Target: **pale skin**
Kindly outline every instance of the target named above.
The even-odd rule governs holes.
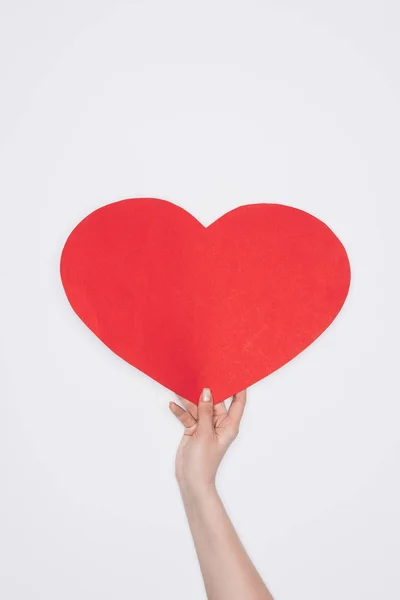
[[[224,402],[214,405],[211,390],[204,389],[197,405],[180,397],[183,408],[174,402],[170,402],[170,410],[184,426],[184,433],[176,455],[176,475],[197,554],[206,590],[208,600],[274,600],[246,552],[236,532],[220,498],[216,486],[216,477],[219,466],[228,448],[237,436],[246,401],[246,390],[234,395],[228,411]]]

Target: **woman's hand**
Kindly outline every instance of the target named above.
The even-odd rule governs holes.
[[[246,401],[246,390],[235,395],[228,411],[224,402],[214,405],[211,391],[206,388],[201,394],[198,406],[191,402],[179,397],[185,409],[172,401],[169,406],[172,412],[185,427],[184,434],[177,452],[176,461],[176,477],[181,488],[195,491],[215,485],[216,474],[220,463],[226,451],[239,432],[239,427]]]
[[[199,560],[208,598],[215,600],[273,600],[262,579],[247,554],[227,514],[216,489],[215,482],[218,467],[226,451],[237,435],[246,400],[246,391],[241,392],[235,395],[228,411],[224,403],[214,405],[210,389],[204,389],[197,405],[181,398],[185,410],[172,401],[169,408],[185,427],[184,435],[178,449],[176,460],[176,474],[190,528]]]

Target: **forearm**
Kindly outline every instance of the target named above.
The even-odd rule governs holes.
[[[181,493],[204,580],[208,598],[212,600],[273,600],[261,578],[247,554],[226,512],[215,486],[210,486],[194,490],[181,485]]]

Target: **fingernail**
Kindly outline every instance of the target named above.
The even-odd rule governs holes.
[[[202,398],[204,402],[208,402],[211,401],[211,390],[208,388],[204,388],[202,394]]]

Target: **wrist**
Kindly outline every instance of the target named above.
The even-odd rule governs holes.
[[[190,499],[195,500],[201,499],[205,497],[217,495],[217,491],[215,481],[211,482],[196,482],[184,480],[178,480],[178,483],[182,497]]]

